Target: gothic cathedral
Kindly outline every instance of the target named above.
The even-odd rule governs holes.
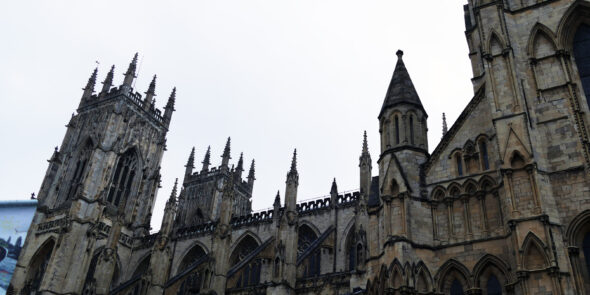
[[[378,118],[380,147],[378,159],[373,162],[364,136],[359,162],[359,191],[341,194],[333,181],[330,197],[298,203],[297,152],[287,168],[285,196],[277,195],[271,210],[253,213],[250,206],[256,171],[252,161],[246,176],[242,156],[235,166],[230,164],[231,146],[228,138],[220,166],[212,166],[210,149],[206,153],[201,167],[196,169],[194,148],[187,162],[184,178],[175,185],[167,202],[160,232],[149,234],[149,224],[160,180],[160,165],[175,104],[175,89],[162,111],[155,107],[156,76],[143,96],[133,89],[138,55],[131,61],[121,85],[113,86],[113,67],[105,78],[100,92],[95,93],[96,71],[90,76],[77,110],[70,121],[61,146],[54,152],[38,195],[39,203],[7,294],[115,294],[122,295],[165,294],[520,294],[590,294],[590,0],[469,0],[464,7],[468,55],[472,63],[474,96],[450,129],[444,128],[441,141],[430,154],[427,143],[427,111],[423,106],[404,63],[402,50],[397,52],[397,63]],[[373,164],[377,165],[378,175],[371,174]]]

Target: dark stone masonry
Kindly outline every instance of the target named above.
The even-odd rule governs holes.
[[[334,180],[329,197],[305,202],[297,202],[298,175],[296,151],[287,172],[285,196],[277,195],[272,210],[252,213],[251,201],[255,178],[255,162],[246,170],[241,154],[236,164],[231,164],[231,142],[228,138],[220,166],[212,166],[208,149],[200,167],[195,167],[195,152],[191,151],[183,179],[177,182],[167,202],[160,231],[150,235],[149,228],[155,198],[160,181],[160,167],[176,97],[173,89],[163,110],[154,108],[156,76],[143,96],[132,88],[136,73],[137,55],[132,59],[121,85],[113,85],[113,69],[107,74],[100,92],[95,93],[96,71],[90,77],[60,147],[54,151],[38,194],[38,208],[21,252],[8,294],[447,294],[590,294],[590,141],[588,132],[590,91],[590,0],[469,0],[464,8],[468,54],[472,64],[474,95],[452,127],[443,126],[443,137],[432,153],[428,152],[426,114],[400,51],[391,82],[378,116],[380,150],[374,163],[364,137],[359,160],[359,191],[340,193]],[[377,165],[378,175],[371,175],[372,164]]]

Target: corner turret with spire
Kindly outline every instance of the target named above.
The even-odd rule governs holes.
[[[407,180],[411,185],[410,192],[419,192],[420,174],[420,169],[419,165],[427,159],[428,155],[427,130],[427,115],[403,60],[404,52],[398,49],[396,66],[386,93],[384,101],[378,117],[380,126],[381,152],[378,162],[380,179],[379,180],[381,190],[387,195],[391,188],[400,185],[400,182]],[[361,188],[368,189],[369,177],[361,172]],[[361,156],[361,170],[363,163],[363,156]]]

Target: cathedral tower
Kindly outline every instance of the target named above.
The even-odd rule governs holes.
[[[77,111],[70,120],[62,143],[49,160],[49,166],[38,195],[39,205],[30,228],[11,283],[13,292],[65,294],[107,294],[110,288],[118,283],[121,263],[129,258],[133,237],[149,234],[152,209],[160,181],[160,164],[166,144],[166,135],[174,108],[175,90],[171,95],[166,106],[164,115],[154,106],[155,76],[145,99],[131,87],[136,74],[137,53],[129,66],[122,86],[111,88],[114,66],[108,74],[98,95],[93,94],[97,76],[97,69],[93,72],[85,88]]]

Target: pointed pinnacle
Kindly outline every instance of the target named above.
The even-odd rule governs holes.
[[[274,204],[276,205],[277,203],[280,207],[280,191],[277,191],[277,193],[275,197]]]
[[[240,153],[240,157],[238,162],[236,170],[244,171],[243,166],[243,153],[244,152]]]
[[[130,64],[129,65],[127,72],[126,71],[125,75],[131,75],[135,76],[135,74],[137,63],[138,57],[138,53],[136,52]]]
[[[368,153],[368,149],[367,134],[365,129],[363,137],[363,142],[362,153],[364,154]]]
[[[174,109],[176,93],[176,87],[174,87],[171,93],[167,103],[165,107],[165,109],[170,109],[171,107],[174,112]]]
[[[447,126],[446,117],[445,113],[443,111],[442,120],[443,120],[442,125],[442,130],[443,136],[445,136],[448,130]]]
[[[336,180],[334,177],[332,184],[330,193],[336,193],[337,195],[338,191],[336,181]]]
[[[255,171],[255,160],[253,159],[251,163],[251,165],[249,171],[248,177],[250,180],[250,178],[254,179]]]
[[[175,181],[170,197],[170,201],[172,201],[176,199],[178,183],[178,178],[176,178]]]
[[[295,148],[293,155],[291,166],[291,168],[290,172],[297,172],[297,167],[296,169],[297,161],[297,152]]]
[[[97,72],[98,68],[95,68],[89,79],[87,84],[84,90],[94,90],[95,82],[96,84]]]
[[[192,147],[192,149],[188,159],[187,164],[185,167],[195,168],[193,167],[194,165],[195,148],[196,147]]]
[[[206,166],[210,165],[210,147],[209,145],[205,155],[204,159],[202,163],[204,165],[208,165]]]
[[[151,94],[155,96],[156,79],[157,77],[158,76],[154,75],[152,80],[146,93],[147,94]]]
[[[100,93],[104,93],[108,92],[113,83],[113,79],[115,66],[113,64],[105,79],[103,83],[102,81],[103,87]]]
[[[231,138],[229,137],[228,137],[224,150],[223,154],[222,155],[223,158],[231,158],[230,155]]]

